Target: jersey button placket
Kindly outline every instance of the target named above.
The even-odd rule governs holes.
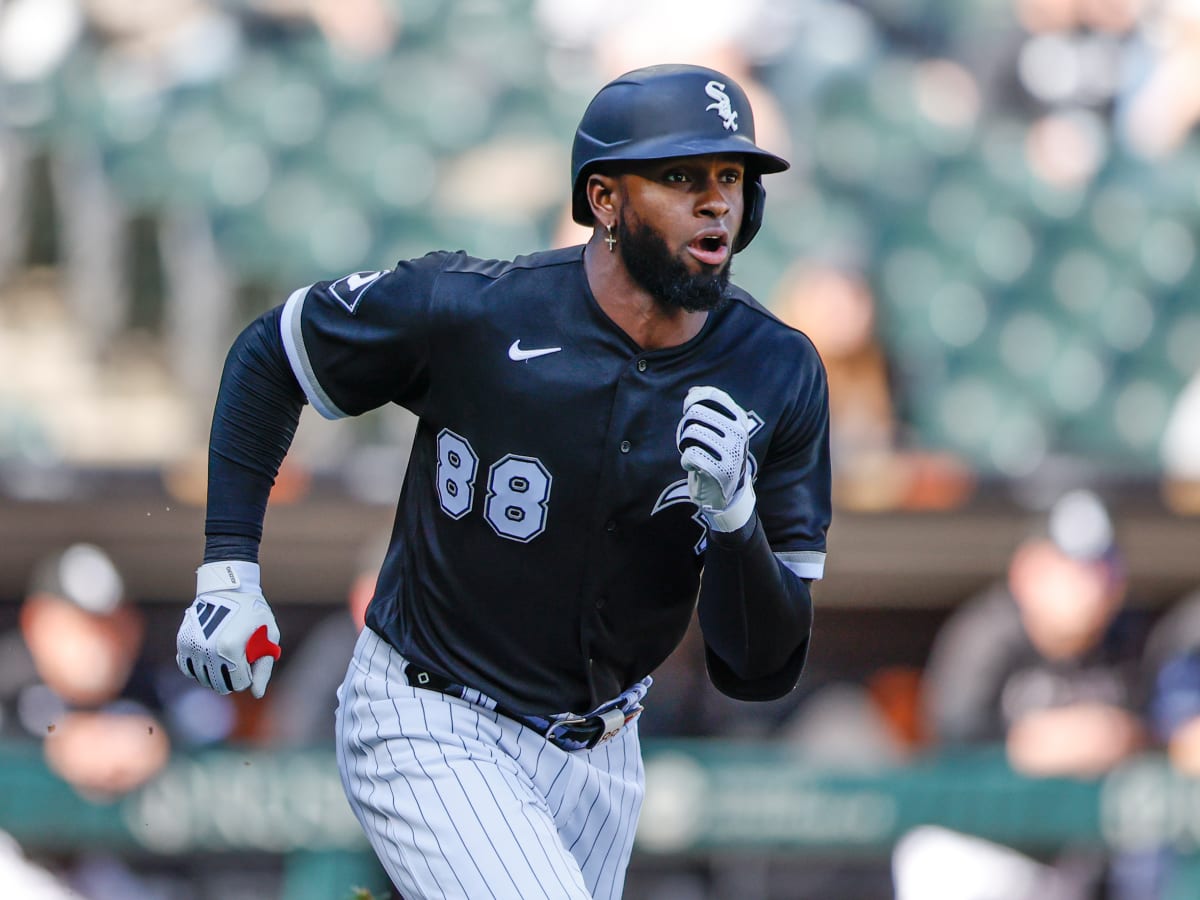
[[[619,446],[620,451],[622,454],[626,454],[630,452],[632,446],[630,441],[624,439]]]
[[[643,373],[647,370],[648,366],[647,362],[644,358],[637,360],[636,366],[639,373]]]

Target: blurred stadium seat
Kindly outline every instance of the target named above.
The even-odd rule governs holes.
[[[1200,155],[1195,143],[1153,164],[1113,145],[1092,181],[1072,187],[1051,185],[1032,173],[1025,155],[1031,124],[1010,110],[988,116],[970,72],[952,61],[956,42],[971,42],[987,27],[1012,27],[995,5],[895,7],[868,5],[883,45],[871,45],[808,82],[787,79],[792,63],[784,53],[764,68],[764,78],[789,109],[800,178],[772,188],[772,207],[757,248],[739,263],[739,278],[762,295],[794,259],[810,254],[852,254],[880,289],[882,335],[904,378],[902,402],[913,444],[956,451],[986,473],[1008,474],[993,441],[950,413],[965,398],[1004,394],[1016,425],[1008,443],[1025,438],[1040,452],[1077,454],[1147,471],[1156,465],[1151,420],[1122,419],[1139,399],[1158,409],[1196,365],[1195,314],[1186,299],[1195,280],[1195,238],[1188,225]],[[40,117],[28,112],[36,103],[12,105],[7,123],[44,153],[75,143],[95,149],[120,197],[131,209],[160,215],[179,207],[203,209],[234,277],[271,286],[276,298],[300,283],[358,268],[372,268],[440,244],[506,256],[548,239],[555,224],[548,210],[503,218],[457,215],[441,203],[448,164],[513,136],[566,149],[578,99],[547,76],[547,54],[526,2],[464,4],[404,3],[404,22],[391,53],[358,59],[299,29],[244,48],[234,64],[208,81],[161,85],[133,65],[115,63],[102,44],[84,43],[43,82],[20,87],[27,99],[41,91],[54,101]],[[560,177],[547,190],[564,193]]]

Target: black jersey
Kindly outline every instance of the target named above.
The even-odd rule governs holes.
[[[802,578],[821,577],[830,518],[827,391],[823,367],[811,343],[736,287],[693,339],[677,347],[644,352],[606,316],[589,289],[580,246],[500,261],[484,261],[458,253],[434,253],[382,273],[360,273],[295,292],[284,307],[281,327],[288,358],[312,405],[328,418],[355,415],[392,401],[420,417],[391,540],[367,622],[405,657],[529,714],[587,710],[653,671],[678,644],[694,611],[705,542],[704,527],[688,495],[674,436],[685,394],[692,385],[715,385],[732,395],[756,423],[750,440],[759,513],[773,551]]]

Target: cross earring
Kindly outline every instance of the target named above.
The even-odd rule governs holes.
[[[606,226],[607,235],[604,239],[608,246],[609,252],[615,252],[615,247],[617,240],[613,233],[613,227],[611,224]]]

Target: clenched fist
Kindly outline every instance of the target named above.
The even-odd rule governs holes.
[[[206,563],[197,570],[197,598],[185,613],[177,638],[177,664],[184,674],[221,694],[249,689],[256,698],[263,697],[275,662],[280,657],[279,631],[271,609],[261,592],[258,564],[244,561]]]
[[[676,432],[676,442],[681,455],[681,465],[687,472],[690,497],[699,507],[710,528],[723,532],[737,531],[749,521],[754,512],[756,500],[749,472],[748,445],[752,421],[748,415],[726,392],[712,386],[698,386],[690,389],[685,397],[683,414]]]

